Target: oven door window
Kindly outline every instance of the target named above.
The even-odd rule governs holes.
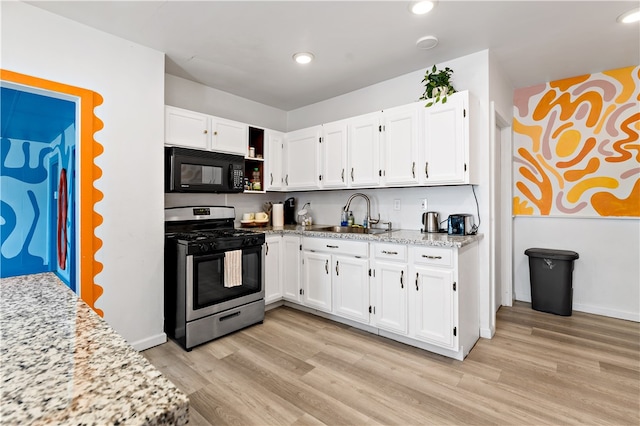
[[[193,295],[193,309],[196,310],[261,291],[262,269],[261,246],[253,248],[246,248],[242,250],[242,284],[234,287],[225,287],[224,272],[224,252],[203,256],[194,256]]]

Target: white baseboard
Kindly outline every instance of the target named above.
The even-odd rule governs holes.
[[[636,322],[640,322],[640,313],[636,312],[628,312],[619,310],[603,308],[591,305],[577,304],[573,303],[573,310],[576,311],[599,315],[620,319],[632,321]]]
[[[138,351],[142,351],[150,348],[164,343],[167,341],[167,337],[165,333],[161,333],[135,342],[130,342],[130,344],[134,349]]]
[[[495,327],[490,327],[492,328],[480,328],[480,337],[488,339],[492,339],[495,333]]]

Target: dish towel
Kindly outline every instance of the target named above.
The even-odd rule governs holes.
[[[224,267],[224,287],[229,288],[242,285],[242,250],[236,250],[234,251],[225,252]]]

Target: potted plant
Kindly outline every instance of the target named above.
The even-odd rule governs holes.
[[[446,103],[448,96],[457,92],[450,81],[453,70],[446,66],[444,70],[438,70],[435,64],[432,69],[426,71],[425,76],[422,82],[425,86],[425,90],[420,99],[426,100],[430,101],[424,107],[429,107],[438,102]]]

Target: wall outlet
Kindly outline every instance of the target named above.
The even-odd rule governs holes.
[[[394,211],[400,211],[401,209],[401,203],[400,199],[394,199],[393,205]]]
[[[427,199],[425,198],[423,199],[421,199],[421,210],[423,211],[427,211]]]

